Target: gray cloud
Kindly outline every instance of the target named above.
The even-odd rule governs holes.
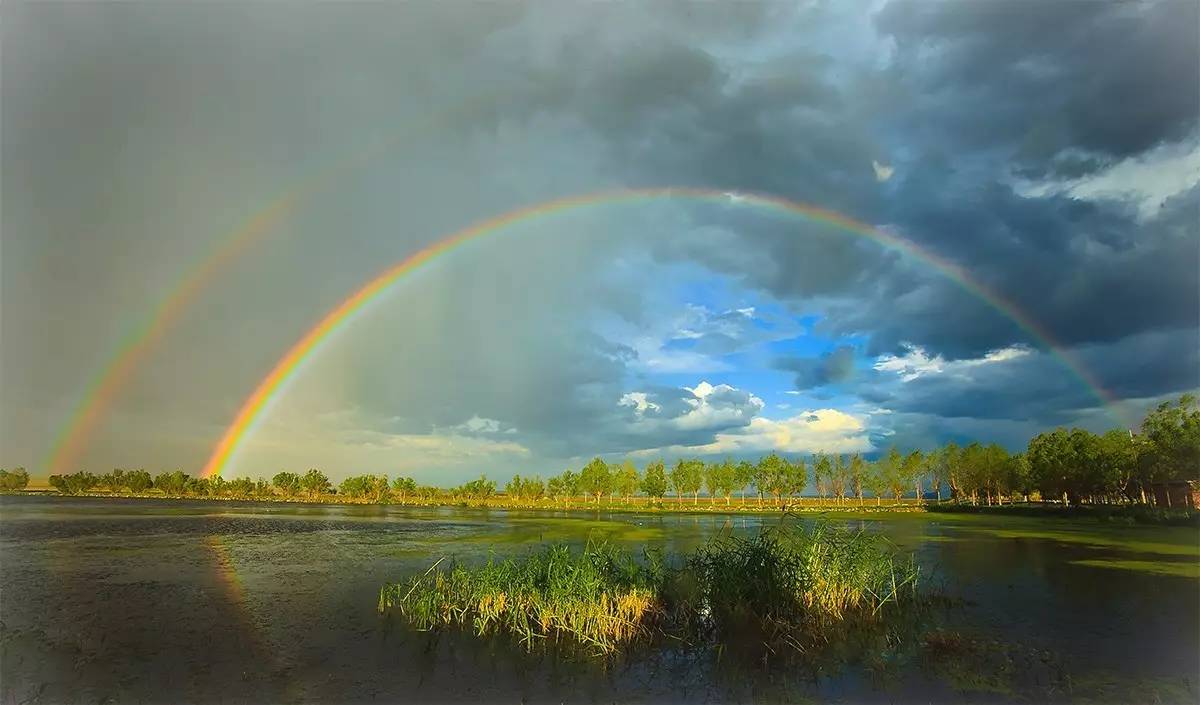
[[[840,346],[834,350],[817,357],[788,357],[779,359],[775,363],[776,368],[793,372],[795,389],[804,390],[836,383],[848,381],[854,373],[855,349],[850,346]]]
[[[185,273],[265,204],[319,174],[330,179],[206,288],[136,371],[84,460],[92,468],[129,464],[195,467],[256,382],[307,328],[373,275],[445,234],[517,206],[604,187],[672,184],[771,192],[893,228],[1003,295],[1076,354],[1114,394],[1139,399],[1196,386],[1200,284],[1196,253],[1200,190],[1184,190],[1147,219],[1127,199],[1032,195],[1017,182],[1092,176],[1160,145],[1194,140],[1200,108],[1195,3],[889,4],[872,19],[838,6],[788,7],[761,3],[483,4],[469,13],[441,4],[271,6],[14,4],[1,7],[3,258],[0,262],[1,463],[35,465],[96,371]],[[634,342],[602,336],[594,322],[608,315],[639,331],[666,317],[648,289],[671,290],[672,267],[692,267],[819,320],[817,334],[863,338],[868,355],[898,352],[906,340],[953,361],[1017,343],[1046,344],[927,266],[817,223],[709,204],[564,214],[469,245],[406,279],[328,343],[291,384],[245,453],[245,469],[275,468],[289,432],[321,437],[321,415],[349,410],[370,441],[459,427],[473,418],[493,420],[533,456],[515,453],[494,462],[549,468],[576,454],[700,444],[755,414],[751,389],[722,390],[706,397],[711,422],[680,426],[696,396],[638,371]],[[999,418],[1006,438],[1096,406],[1048,355],[1031,356],[971,380],[923,379],[891,385],[872,373],[850,376],[854,356],[841,348],[826,358],[782,361],[800,389],[846,382],[861,399],[895,409],[895,439],[983,434]],[[711,357],[738,353],[779,340],[792,323],[748,318],[720,304],[686,337],[667,342]],[[387,452],[340,460],[335,446],[327,458],[337,472],[390,468]],[[660,408],[640,415],[618,400],[640,390]],[[482,451],[470,445],[455,473],[473,472]],[[875,179],[875,160],[896,169],[885,183]],[[335,167],[360,152],[371,156],[353,169]]]

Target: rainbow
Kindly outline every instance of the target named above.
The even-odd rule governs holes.
[[[1115,402],[1083,366],[1071,357],[1046,329],[982,283],[972,279],[962,267],[909,241],[838,213],[773,195],[686,187],[662,187],[611,190],[561,198],[517,209],[471,225],[429,245],[388,268],[335,307],[287,351],[245,401],[213,451],[202,472],[202,476],[209,477],[220,474],[270,403],[323,341],[345,325],[368,304],[386,292],[405,275],[470,241],[523,222],[589,207],[666,200],[698,201],[756,208],[826,224],[840,231],[865,238],[928,264],[1007,317],[1044,345],[1111,410]]]
[[[441,116],[430,116],[407,126],[405,130],[317,171],[305,180],[280,195],[220,240],[221,244],[183,276],[179,285],[169,292],[141,323],[122,338],[88,384],[65,424],[50,447],[43,464],[49,474],[72,471],[99,424],[135,371],[199,294],[211,284],[220,272],[268,234],[308,199],[340,182],[344,176],[376,160],[407,140],[442,125],[447,117],[465,111],[482,102],[482,98],[466,102]]]
[[[151,313],[141,324],[125,335],[91,381],[50,449],[44,464],[50,473],[70,472],[99,423],[133,373],[202,290],[213,280],[217,273],[272,229],[307,194],[307,189],[300,189],[280,198],[243,224],[212,254],[185,275],[181,282]]]

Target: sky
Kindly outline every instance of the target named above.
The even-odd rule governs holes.
[[[521,219],[456,248],[405,276],[327,339],[278,393],[234,454],[226,476],[321,468],[333,478],[378,472],[446,486],[478,475],[553,474],[600,454],[608,460],[865,452],[978,440],[1021,450],[1032,435],[1055,426],[1134,427],[1149,406],[1200,387],[1200,9],[1196,2],[889,2],[865,3],[318,3],[2,3],[0,18],[0,465],[42,473],[97,376],[193,269],[280,198],[289,200],[256,240],[222,263],[139,358],[68,469],[200,469],[248,396],[301,335],[381,271],[470,224],[553,199],[623,188],[709,188],[728,197],[607,202]],[[929,260],[821,222],[755,206],[736,194],[766,194],[841,214],[915,246],[966,274],[968,287]]]

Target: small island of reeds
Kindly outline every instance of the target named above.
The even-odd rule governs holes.
[[[531,649],[540,642],[573,643],[596,655],[609,654],[635,642],[665,638],[688,644],[760,643],[773,651],[781,647],[799,650],[846,624],[881,624],[889,610],[900,610],[919,601],[919,568],[911,557],[901,557],[882,535],[831,527],[784,524],[745,538],[726,535],[713,539],[691,553],[670,556],[648,550],[638,554],[604,542],[589,541],[582,549],[555,543],[522,557],[499,561],[492,559],[482,566],[448,565],[442,558],[422,574],[381,588],[379,611],[397,612],[418,630],[434,630],[446,627],[470,627],[478,637],[506,632]]]

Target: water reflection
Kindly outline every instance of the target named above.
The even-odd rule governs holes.
[[[924,637],[900,630],[867,644],[849,642],[821,656],[791,663],[755,661],[745,650],[699,655],[679,650],[643,652],[600,663],[514,649],[510,640],[416,633],[376,613],[379,585],[422,570],[443,554],[468,562],[531,549],[540,541],[586,542],[589,536],[674,552],[690,551],[715,532],[751,533],[779,516],[594,513],[590,515],[451,509],[3,497],[0,501],[0,642],[0,701],[334,702],[607,701],[683,702],[749,700],[947,701],[971,692],[980,700],[1136,700],[1193,701],[1200,649],[1200,580],[1139,570],[1096,567],[1082,561],[1161,561],[1163,545],[1181,552],[1168,560],[1197,561],[1197,535],[1167,528],[1099,535],[1093,542],[1011,535],[1012,525],[912,517],[860,524],[867,530],[885,532],[901,549],[913,551],[961,603],[931,615],[922,628],[956,650],[951,659],[929,660]],[[1002,664],[995,673],[982,675],[976,661]]]

